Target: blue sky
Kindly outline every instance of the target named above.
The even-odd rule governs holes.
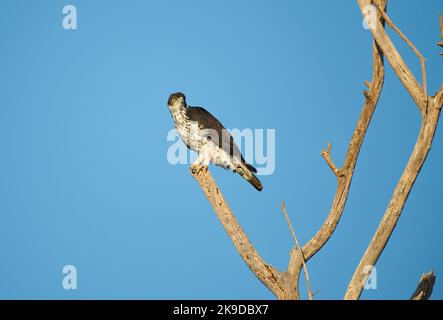
[[[179,90],[187,94],[189,104],[205,106],[229,128],[253,128],[276,129],[276,166],[274,174],[261,177],[264,192],[257,192],[238,176],[218,168],[210,169],[247,234],[266,261],[283,270],[287,265],[292,239],[279,205],[284,198],[300,242],[305,244],[325,221],[337,183],[319,153],[331,141],[334,161],[341,165],[363,102],[363,81],[371,78],[371,34],[363,28],[356,1],[344,1],[335,6],[325,1],[236,1],[7,1],[0,12],[0,251],[0,298],[76,299],[80,298],[195,299],[268,299],[274,296],[254,277],[238,255],[196,182],[190,177],[187,165],[170,165],[165,157],[171,144],[166,137],[173,124],[165,103],[169,94]],[[388,65],[384,89],[361,152],[343,217],[331,240],[308,264],[313,291],[319,290],[315,299],[340,299],[377,226],[415,142],[420,124],[420,113]],[[377,265],[377,289],[363,291],[363,299],[409,299],[422,273],[433,269],[438,273],[433,298],[442,300],[443,244],[441,206],[443,139],[438,127],[432,149],[392,237]],[[438,11],[443,11],[442,1],[390,0],[389,10],[391,17],[427,59],[429,92],[434,92],[442,82],[443,67],[439,47]],[[63,266],[73,264],[78,270],[78,290],[62,289]],[[77,6],[78,30],[63,30],[63,8],[67,3]],[[417,77],[421,80],[419,61],[396,36],[394,42]],[[306,296],[302,279],[302,298]]]

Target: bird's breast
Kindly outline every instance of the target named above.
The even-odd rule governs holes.
[[[198,152],[202,147],[202,146],[206,144],[207,140],[202,131],[198,127],[198,126],[188,122],[181,123],[176,123],[176,130],[185,144],[191,149]]]

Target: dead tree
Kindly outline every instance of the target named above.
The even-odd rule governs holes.
[[[306,264],[326,243],[336,229],[344,210],[357,160],[364,138],[377,105],[383,86],[385,73],[384,58],[388,61],[398,78],[409,93],[421,114],[421,127],[415,146],[393,193],[383,217],[347,288],[344,299],[359,299],[368,275],[369,266],[374,266],[385,248],[401,214],[408,196],[429,152],[434,137],[443,103],[443,84],[433,97],[427,94],[425,59],[410,41],[391,20],[386,13],[387,0],[357,0],[364,17],[369,4],[376,12],[376,18],[370,29],[373,36],[373,69],[372,80],[364,82],[367,88],[363,91],[365,101],[350,142],[343,165],[339,167],[332,161],[330,144],[321,153],[325,161],[337,179],[337,187],[330,211],[325,221],[318,231],[303,247],[299,245],[283,203],[282,207],[296,243],[289,254],[289,263],[286,271],[280,271],[264,261],[241,227],[208,170],[201,170],[194,174],[191,169],[191,175],[197,180],[231,240],[248,267],[267,288],[279,299],[299,299],[299,277],[303,267],[308,285],[308,297],[312,300]],[[417,81],[386,33],[385,23],[403,39],[419,58],[422,69],[422,85]],[[410,299],[426,299],[430,296],[436,275],[432,272],[427,275],[423,275],[418,286]],[[443,23],[440,16],[440,23],[442,38],[438,45],[443,46]]]

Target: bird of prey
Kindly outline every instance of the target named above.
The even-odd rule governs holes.
[[[211,163],[221,167],[238,173],[260,192],[263,188],[261,182],[254,174],[258,171],[245,161],[239,149],[235,144],[232,137],[219,120],[202,107],[195,107],[187,106],[185,94],[178,92],[170,95],[168,101],[168,107],[174,121],[176,130],[188,148],[198,153],[198,157],[192,167],[194,174]]]

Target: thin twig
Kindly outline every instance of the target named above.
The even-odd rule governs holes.
[[[422,86],[417,80],[414,75],[408,67],[389,37],[384,27],[384,19],[380,16],[379,19],[374,20],[375,24],[370,30],[376,43],[380,48],[384,55],[393,67],[394,72],[406,89],[423,115],[426,111],[427,99],[424,95]],[[357,0],[363,15],[365,15],[365,8],[369,5],[375,5],[381,8],[386,8],[386,0]],[[373,92],[371,92],[371,97],[374,97]]]
[[[283,212],[285,216],[291,232],[293,238],[295,243],[296,247],[298,250],[303,262],[303,266],[307,284],[307,288],[309,299],[309,300],[313,300],[313,295],[311,291],[310,282],[309,276],[305,260],[299,243],[297,238],[291,221],[288,214],[287,213],[285,205],[285,202],[283,201],[281,206]]]
[[[363,82],[367,88],[370,88],[371,87],[371,83],[366,80]]]
[[[344,175],[342,172],[342,170],[338,169],[332,160],[331,157],[330,152],[331,154],[331,145],[329,142],[326,150],[322,150],[321,154],[330,168],[337,177],[338,178],[344,176]]]
[[[437,45],[443,48],[443,19],[441,14],[439,14],[439,22],[440,26],[441,40]],[[443,56],[443,53],[439,54],[442,56]]]
[[[427,80],[425,62],[426,59],[423,56],[410,40],[404,35],[401,31],[392,21],[383,9],[376,3],[374,3],[378,11],[386,22],[390,28],[391,28],[401,37],[414,52],[418,57],[421,63],[422,75],[423,85],[422,83],[423,94],[426,101],[427,99]]]

